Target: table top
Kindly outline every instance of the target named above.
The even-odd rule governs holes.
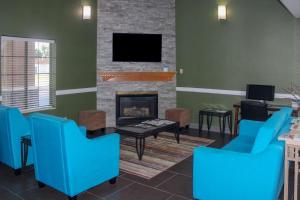
[[[201,109],[200,108],[199,113],[205,114],[209,114],[222,115],[227,115],[233,112],[230,110],[219,109],[213,108],[203,108],[205,109]]]
[[[276,111],[284,107],[291,107],[291,105],[284,104],[268,103],[267,102],[267,106],[268,110],[272,111]],[[234,103],[233,106],[235,108],[240,108],[241,106],[241,102],[236,102],[238,103]],[[294,107],[291,108],[295,111],[300,111],[300,107],[296,108],[292,108]]]
[[[278,138],[279,141],[284,141],[286,144],[291,145],[300,146],[300,140],[296,138],[298,134],[299,135],[300,134],[300,130],[291,130],[291,131],[285,134],[280,135]]]
[[[166,130],[170,128],[170,129],[175,127],[175,126],[179,124],[176,122],[171,122],[173,123],[158,125],[160,126],[147,125],[144,127],[140,124],[135,124],[123,126],[117,126],[117,132],[119,132],[121,134],[132,134],[135,136],[146,136]]]

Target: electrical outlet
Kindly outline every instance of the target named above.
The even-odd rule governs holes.
[[[181,67],[179,70],[179,74],[183,74],[183,69]]]

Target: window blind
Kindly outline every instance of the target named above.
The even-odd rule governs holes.
[[[21,111],[26,112],[55,108],[56,104],[56,46],[54,41],[50,40],[44,40],[29,38],[7,37],[1,36],[1,50],[0,81],[1,85],[0,89],[2,104],[7,106],[19,108]]]

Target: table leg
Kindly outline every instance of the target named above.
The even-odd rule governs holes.
[[[222,136],[225,136],[225,129],[226,117],[224,116],[219,116],[219,124],[220,134],[222,134]]]
[[[28,158],[28,144],[25,144],[24,147],[24,164],[23,162],[24,166],[25,167],[26,167]]]
[[[233,136],[236,136],[237,135],[238,123],[239,109],[238,107],[235,107],[234,122],[234,132]]]
[[[223,116],[222,119],[222,135],[225,136],[226,120],[226,116]]]
[[[144,153],[145,145],[145,138],[136,138],[136,149],[139,160],[143,160],[142,159]]]
[[[296,151],[295,152],[296,156],[294,157],[296,158],[295,161],[294,176],[294,199],[298,199],[298,182],[299,166],[299,162],[298,158],[299,150],[298,148],[295,148]]]
[[[207,114],[207,123],[208,132],[209,134],[210,130],[212,122],[212,115]]]
[[[228,117],[228,124],[230,132],[230,136],[232,136],[232,115],[231,113]]]
[[[203,121],[203,114],[199,112],[199,127],[198,132],[199,130],[199,137],[202,133]]]
[[[24,164],[24,144],[25,146],[23,139],[21,139],[21,168],[24,168],[26,164]]]
[[[176,123],[175,128],[175,137],[178,144],[179,144],[180,140],[180,127],[179,123]]]
[[[221,118],[223,117],[219,116],[219,129],[221,134],[222,132],[222,125],[223,127],[222,122]]]
[[[288,200],[288,189],[289,179],[288,181],[289,177],[289,168],[288,153],[288,147],[286,144],[285,153],[285,167],[284,172],[285,170],[284,174],[285,172],[284,177],[284,200]]]

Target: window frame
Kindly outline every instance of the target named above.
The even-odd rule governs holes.
[[[49,105],[47,106],[39,106],[35,108],[31,108],[23,109],[19,108],[22,113],[27,113],[39,111],[54,110],[56,109],[56,58],[56,42],[57,41],[48,39],[30,38],[23,37],[7,36],[4,35],[0,36],[0,105],[3,104],[2,89],[2,42],[5,41],[13,41],[30,42],[34,42],[49,43],[50,46],[53,45],[55,49],[54,52],[55,55],[51,56],[50,57],[51,48],[50,48],[49,57],[48,56],[49,61]],[[55,63],[55,64],[50,64],[54,59]],[[28,55],[23,58],[28,59]],[[27,86],[28,82],[26,82],[26,86],[24,85],[25,88]],[[28,76],[29,75],[24,73],[24,75]],[[53,103],[50,103],[51,99]],[[36,73],[34,74],[38,74],[40,73]],[[55,80],[50,80],[53,79]]]

